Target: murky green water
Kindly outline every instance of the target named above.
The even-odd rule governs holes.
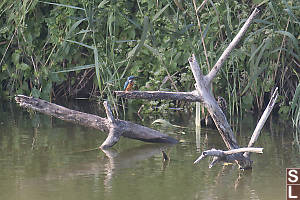
[[[105,152],[90,149],[98,147],[105,139],[106,135],[95,130],[71,124],[40,114],[31,114],[13,104],[1,103],[0,112],[0,199],[11,200],[31,200],[108,199],[129,200],[142,199],[223,199],[285,199],[285,167],[300,167],[300,159],[299,148],[293,144],[293,132],[292,128],[275,120],[267,124],[256,146],[264,148],[264,155],[253,155],[254,167],[252,172],[240,172],[235,165],[227,166],[218,165],[209,170],[209,159],[204,160],[197,165],[193,165],[193,161],[199,156],[201,151],[212,147],[226,149],[217,131],[203,129],[197,135],[193,125],[194,118],[184,114],[170,115],[168,120],[190,128],[178,130],[167,130],[168,133],[180,141],[178,145],[168,146],[146,143],[123,138],[112,150]],[[239,144],[246,145],[255,127],[256,120],[248,115],[233,128],[238,132],[237,137]],[[162,163],[161,150],[165,150],[171,158],[171,162]],[[148,119],[143,123],[148,126],[154,119]],[[141,123],[134,113],[130,115],[136,117],[136,121]]]

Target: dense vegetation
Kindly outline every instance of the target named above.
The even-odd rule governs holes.
[[[300,1],[279,0],[275,1],[262,0],[246,1],[216,1],[208,0],[200,7],[200,2],[176,0],[152,1],[142,0],[138,1],[78,0],[58,0],[49,2],[33,0],[14,1],[10,0],[3,0],[0,4],[0,64],[1,68],[0,79],[0,98],[7,98],[17,94],[24,94],[47,99],[57,98],[62,96],[73,97],[91,97],[99,99],[111,98],[113,90],[121,90],[127,76],[132,75],[140,77],[137,82],[139,90],[193,91],[194,84],[192,74],[188,66],[187,58],[195,53],[204,73],[212,67],[225,48],[231,41],[251,12],[254,7],[259,6],[261,13],[240,44],[231,54],[213,86],[214,93],[225,97],[229,103],[230,113],[239,113],[245,109],[261,110],[273,89],[278,85],[280,92],[280,113],[300,118],[299,102],[300,96],[299,74],[300,52],[299,44],[300,32]]]

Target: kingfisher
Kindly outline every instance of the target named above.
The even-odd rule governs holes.
[[[134,79],[138,77],[133,76],[129,76],[127,79],[127,80],[124,85],[124,88],[125,92],[130,91],[132,88],[134,84]]]

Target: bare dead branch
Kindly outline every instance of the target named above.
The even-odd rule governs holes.
[[[113,115],[110,107],[107,101],[104,101],[103,104],[105,108],[108,121],[109,121],[109,131],[108,135],[106,139],[102,144],[100,147],[102,149],[106,149],[111,147],[118,142],[122,134],[122,130],[118,125],[118,124]]]
[[[208,82],[208,84],[211,82],[218,72],[231,52],[239,42],[251,24],[254,19],[258,14],[259,13],[259,9],[255,8],[252,13],[246,21],[245,23],[238,33],[229,45],[222,54],[210,72],[206,76],[206,78]]]
[[[105,108],[106,112],[107,118],[109,121],[109,122],[113,124],[114,122],[115,124],[115,120],[110,107],[107,101],[104,101],[103,104]]]
[[[171,100],[175,100],[191,102],[197,102],[197,101],[201,102],[202,100],[198,94],[197,95],[197,91],[189,92],[176,92],[156,91],[132,91],[128,92],[122,91],[115,91],[116,95],[119,97],[130,99],[138,99],[157,100],[162,99]]]
[[[267,106],[256,127],[249,142],[248,147],[253,147],[258,138],[263,127],[271,112],[276,102],[278,95],[278,87],[276,87],[275,91],[273,93]],[[244,155],[245,157],[249,157],[250,156],[250,152],[245,152]]]
[[[109,133],[106,139],[102,144],[100,147],[102,149],[106,149],[111,147],[118,142],[122,134],[122,131],[117,127],[111,127],[109,131]]]
[[[209,156],[219,157],[218,161],[227,161],[231,162],[235,161],[235,158],[230,155],[235,154],[247,152],[259,153],[263,153],[263,148],[258,148],[248,147],[246,148],[240,148],[226,151],[213,149],[209,150],[203,151],[200,157],[197,158],[194,162],[194,164],[196,164],[205,158]]]
[[[227,121],[226,117],[219,106],[207,87],[207,82],[204,77],[196,60],[195,55],[193,55],[189,60],[190,66],[192,70],[196,83],[196,88],[199,94],[203,100],[203,104],[206,108],[210,114],[212,118],[215,123],[218,130],[222,137],[224,142],[226,145],[228,149],[234,149],[239,148],[231,128]]]

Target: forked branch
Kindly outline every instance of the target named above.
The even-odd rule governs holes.
[[[100,130],[101,132],[108,133],[108,137],[102,145],[101,148],[105,148],[110,147],[118,141],[120,136],[143,141],[147,142],[160,143],[169,143],[173,144],[177,143],[177,140],[167,135],[155,130],[127,121],[116,119],[113,116],[111,112],[107,102],[104,104],[106,108],[107,118],[103,118],[98,116],[69,109],[62,106],[39,99],[22,95],[17,95],[15,98],[16,102],[22,107],[31,109],[35,111],[67,121]]]

